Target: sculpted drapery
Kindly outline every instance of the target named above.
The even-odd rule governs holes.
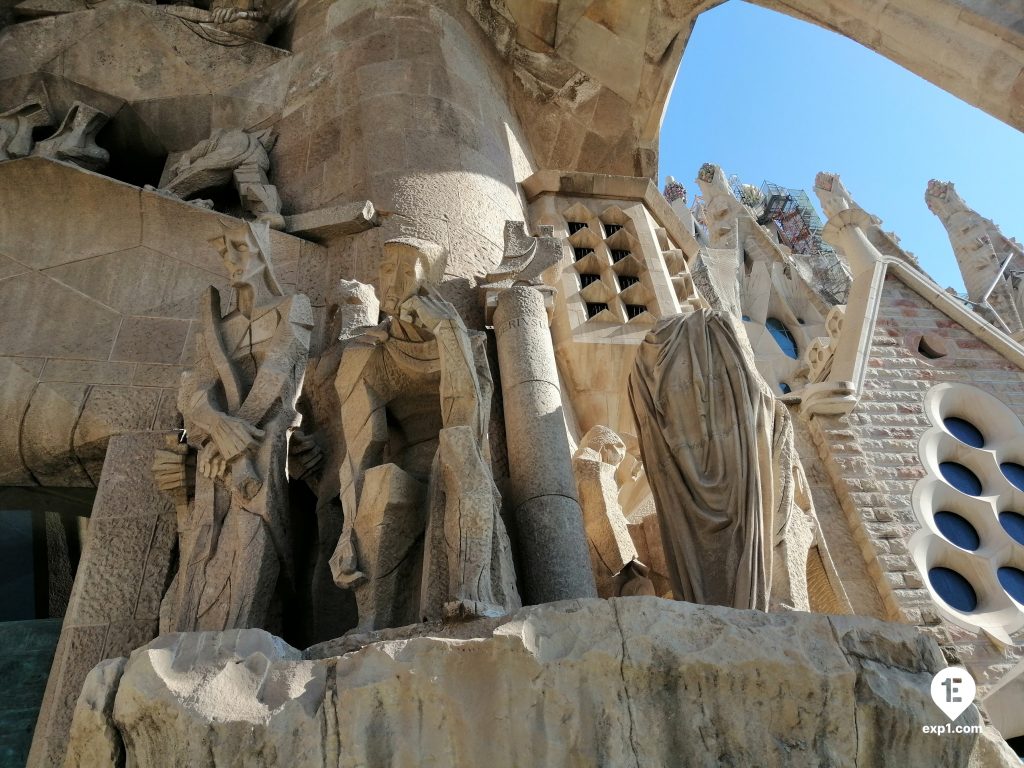
[[[670,578],[676,596],[685,601],[766,610],[770,604],[772,549],[785,528],[793,502],[793,468],[792,427],[787,413],[745,356],[729,319],[719,312],[704,310],[690,315],[672,317],[652,330],[640,346],[629,382],[629,394],[638,427],[641,452],[657,506]]]

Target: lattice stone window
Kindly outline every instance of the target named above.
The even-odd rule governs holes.
[[[642,247],[637,235],[636,225],[620,207],[611,205],[598,212],[578,203],[561,212],[569,234],[568,243],[573,252],[574,268],[580,279],[579,299],[585,304],[587,323],[644,325],[653,323],[654,319],[651,309],[657,307],[648,267],[643,258]],[[687,285],[679,288],[685,292],[693,286]]]
[[[946,383],[933,387],[925,397],[924,411],[932,426],[920,439],[919,456],[928,474],[915,485],[912,497],[913,511],[922,528],[910,538],[910,553],[931,596],[947,620],[975,631],[981,629],[1004,645],[1010,643],[1009,635],[1024,628],[1024,424],[1002,401],[971,385]]]

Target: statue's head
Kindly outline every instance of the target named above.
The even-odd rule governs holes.
[[[611,428],[601,425],[595,425],[582,438],[576,454],[589,449],[600,455],[602,462],[617,467],[624,459],[626,455],[626,445],[620,436]]]
[[[442,278],[448,255],[443,247],[431,241],[415,238],[403,237],[385,241],[383,258],[379,270],[379,291],[381,299],[381,310],[391,317],[403,302],[419,293],[424,285],[437,285]]]
[[[329,303],[329,309],[332,326],[331,331],[337,336],[336,332],[349,331],[356,328],[377,325],[380,305],[372,286],[355,280],[341,279],[337,283]]]
[[[231,285],[236,288],[247,286],[256,288],[261,280],[272,295],[284,295],[274,275],[269,261],[270,247],[269,225],[264,222],[250,222],[245,225],[231,228],[225,227],[222,234],[210,240],[221,256]]]

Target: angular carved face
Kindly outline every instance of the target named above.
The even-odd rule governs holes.
[[[260,277],[265,267],[259,247],[246,230],[228,231],[222,238],[218,239],[218,246],[231,285],[236,288],[255,285]]]
[[[382,261],[379,270],[379,275],[382,311],[389,316],[393,316],[401,304],[418,293],[423,280],[419,263],[419,254],[413,250],[403,249]]]

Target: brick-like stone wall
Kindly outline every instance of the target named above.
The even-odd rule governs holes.
[[[947,653],[976,669],[979,684],[994,681],[1007,662],[1005,654],[985,638],[942,619],[907,549],[908,540],[919,528],[911,506],[912,488],[926,473],[918,455],[919,440],[931,426],[923,410],[924,397],[933,386],[945,382],[967,383],[990,393],[1024,417],[1024,372],[890,274],[885,279],[862,398],[852,413],[844,417],[813,416],[808,429],[816,443],[851,528],[884,601],[889,618],[915,624],[934,634]],[[934,334],[944,341],[948,354],[932,361],[916,353],[916,343],[922,333]]]

